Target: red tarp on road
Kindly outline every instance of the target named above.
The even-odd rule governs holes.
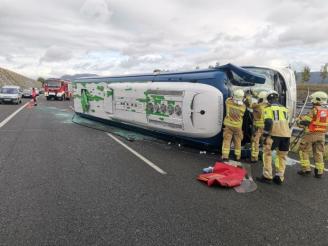
[[[213,184],[217,183],[222,186],[228,187],[232,187],[239,186],[241,183],[243,179],[246,174],[246,170],[242,168],[219,162],[216,162],[214,166],[213,173],[200,174],[197,178],[197,179],[202,181],[207,182],[208,186],[212,186]]]

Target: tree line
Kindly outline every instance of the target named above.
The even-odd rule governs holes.
[[[301,82],[304,83],[309,81],[310,79],[311,74],[311,70],[309,66],[304,66],[304,67],[301,73]],[[328,76],[328,63],[327,63],[321,67],[320,72],[320,76],[322,80],[321,82],[324,82]],[[295,74],[296,76],[296,71]]]

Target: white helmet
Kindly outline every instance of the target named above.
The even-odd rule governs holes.
[[[311,101],[312,103],[317,104],[323,104],[327,103],[328,96],[325,92],[321,91],[316,91],[318,92],[315,92],[310,95]]]
[[[233,99],[240,101],[242,101],[244,97],[244,91],[241,89],[236,89],[233,93]]]
[[[262,102],[267,102],[268,91],[262,90],[264,91],[259,92],[258,97],[259,100],[262,99]]]

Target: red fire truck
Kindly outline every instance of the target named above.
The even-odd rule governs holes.
[[[49,79],[45,80],[44,87],[44,93],[47,99],[48,100],[52,99],[52,98],[60,100],[70,100],[70,99],[72,96],[72,86],[71,81],[67,80],[60,79],[54,78]]]

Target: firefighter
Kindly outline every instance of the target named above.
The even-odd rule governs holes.
[[[253,129],[251,141],[251,162],[255,164],[258,160],[259,150],[260,140],[262,136],[264,128],[264,109],[268,106],[267,99],[268,92],[264,90],[258,94],[258,102],[256,103],[252,103],[251,100],[251,95],[247,96],[246,99],[246,106],[250,108],[252,110],[253,120]]]
[[[328,96],[325,92],[317,91],[310,96],[313,107],[308,114],[300,116],[297,122],[300,127],[304,128],[304,134],[301,139],[299,148],[300,148],[299,154],[300,158],[301,169],[297,173],[303,176],[307,176],[311,174],[311,170],[309,156],[312,149],[315,164],[314,175],[317,178],[321,178],[324,170],[324,165],[323,156],[325,144],[325,133],[327,132],[328,122],[328,109],[326,105],[327,103]]]
[[[278,93],[274,91],[268,92],[267,100],[269,105],[265,108],[264,113],[263,150],[263,173],[261,177],[257,177],[257,180],[264,183],[271,183],[272,181],[277,184],[282,184],[284,180],[284,175],[287,155],[289,150],[289,146],[291,134],[288,121],[288,109],[278,103],[279,97]],[[276,173],[274,177],[272,177],[272,150],[277,149],[277,158]]]
[[[226,103],[226,115],[224,121],[223,143],[222,150],[222,160],[226,162],[229,158],[231,140],[233,140],[234,146],[234,150],[235,158],[238,162],[241,157],[241,142],[243,138],[242,126],[244,113],[245,113],[246,107],[243,101],[244,99],[244,91],[241,89],[236,89],[233,93],[233,97],[227,98]]]

